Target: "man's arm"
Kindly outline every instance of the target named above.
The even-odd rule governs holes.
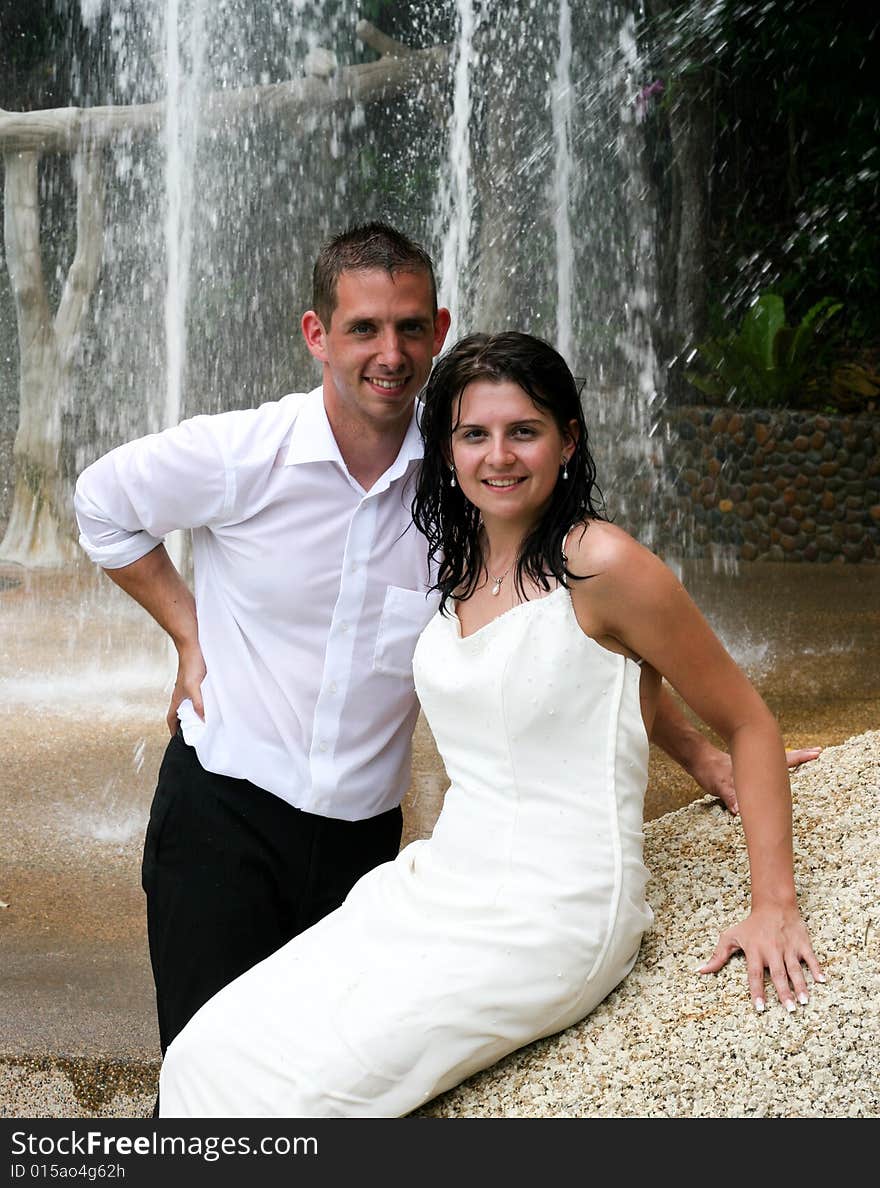
[[[178,652],[178,673],[166,720],[172,735],[177,729],[177,709],[183,699],[190,698],[198,715],[204,718],[201,684],[207,671],[199,644],[196,610],[193,595],[172,563],[162,542],[174,530],[206,526],[232,513],[232,495],[239,489],[230,478],[230,441],[237,429],[250,423],[244,414],[227,413],[209,417],[195,417],[160,432],[122,444],[96,460],[79,475],[74,492],[74,510],[80,534],[79,541],[90,559],[159,623],[171,638]],[[266,452],[273,460],[276,450],[267,448]]]
[[[687,718],[664,683],[657,705],[650,741],[658,746],[686,771],[706,793],[719,798],[732,814],[739,813],[730,755],[712,744]],[[819,757],[821,746],[786,751],[787,766],[791,769]]]
[[[160,545],[137,560],[119,568],[103,568],[108,577],[143,607],[170,636],[178,652],[178,673],[166,719],[170,734],[174,734],[178,725],[177,710],[182,700],[189,697],[199,717],[204,718],[201,685],[207,672],[199,642],[195,598],[169,558],[164,545]]]

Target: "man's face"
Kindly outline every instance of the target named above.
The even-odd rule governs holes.
[[[308,311],[302,318],[302,329],[311,354],[322,362],[325,404],[331,424],[358,424],[374,429],[395,431],[409,421],[414,400],[427,381],[434,357],[441,351],[451,317],[445,308],[434,313],[432,289],[428,273],[398,270],[392,273],[381,270],[341,272],[337,286],[337,303],[327,328],[314,311]]]

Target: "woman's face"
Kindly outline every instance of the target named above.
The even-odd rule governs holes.
[[[577,420],[572,420],[563,434],[550,413],[536,405],[525,391],[512,381],[477,380],[467,385],[453,406],[452,457],[458,483],[464,496],[479,509],[487,523],[493,519],[521,523],[525,529],[538,519],[550,500],[563,463],[574,451],[578,428]]]

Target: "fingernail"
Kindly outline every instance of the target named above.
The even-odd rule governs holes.
[[[796,1004],[794,1000],[788,1000],[785,1004],[786,1010],[790,1013],[796,1010]]]
[[[826,981],[826,975],[823,973],[819,973],[816,977],[816,981],[823,983]]]
[[[805,1005],[809,1002],[809,998],[807,992],[801,992],[798,996],[798,1001],[802,1004],[800,1005]]]
[[[762,1013],[765,1008],[765,1004],[763,999],[759,998],[754,1001],[755,1008],[758,1013]]]

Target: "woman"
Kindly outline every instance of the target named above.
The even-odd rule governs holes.
[[[750,862],[753,907],[747,919],[724,932],[702,972],[716,972],[739,949],[745,954],[752,1003],[763,1011],[765,969],[787,1010],[809,998],[803,966],[824,978],[795,902],[790,797],[785,754],[776,722],[669,570],[650,552],[602,517],[596,502],[595,473],[576,384],[560,355],[542,340],[518,333],[463,338],[437,365],[426,390],[422,422],[426,453],[413,513],[439,563],[440,610],[420,637],[413,663],[417,689],[451,781],[434,833],[363,877],[341,907],[230,985],[202,1008],[168,1050],[159,1086],[162,1116],[400,1116],[523,1044],[571,1025],[589,1013],[630,972],[651,917],[642,858],[642,812],[648,765],[648,731],[663,675],[730,747]]]

